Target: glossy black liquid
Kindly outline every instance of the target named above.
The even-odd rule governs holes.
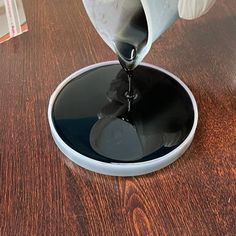
[[[138,7],[136,12],[134,12],[131,18],[128,22],[122,22],[120,29],[117,34],[115,41],[114,41],[116,48],[118,58],[122,66],[125,70],[130,70],[134,69],[135,61],[138,55],[143,48],[146,44],[148,39],[148,27],[146,17],[142,5],[140,1],[138,1],[137,4],[141,5]]]
[[[188,135],[191,130],[194,119],[194,115],[192,103],[189,96],[180,84],[166,74],[151,68],[143,66],[137,67],[134,71],[135,80],[133,82],[134,89],[139,97],[133,101],[131,112],[127,112],[128,103],[125,94],[128,88],[127,74],[122,70],[120,65],[116,65],[108,65],[93,69],[75,78],[64,87],[57,97],[53,107],[53,121],[58,133],[65,143],[78,152],[93,159],[105,162],[138,162],[150,160],[160,157],[170,152],[181,144]]]
[[[133,83],[134,75],[133,71],[137,63],[136,64],[137,57],[140,52],[146,44],[148,39],[148,27],[146,17],[141,3],[140,1],[136,3],[140,5],[139,6],[136,11],[133,15],[129,22],[122,22],[125,26],[121,25],[122,31],[121,29],[115,42],[116,50],[119,61],[125,72],[127,72],[128,88],[125,94],[128,104],[127,111],[130,112],[134,101],[137,98],[138,94],[134,91],[133,87]]]

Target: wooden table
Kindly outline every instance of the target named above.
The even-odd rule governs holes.
[[[24,0],[24,4],[29,28],[28,32],[0,46],[0,232],[0,236],[29,235],[123,235],[198,235],[236,235],[236,179],[235,110],[236,66],[236,0],[219,0],[209,14],[194,21],[178,20],[153,46],[145,61],[166,68],[181,78],[193,91],[199,107],[200,119],[195,139],[189,150],[178,161],[161,171],[145,176],[133,178],[110,177],[92,173],[77,166],[67,160],[54,144],[49,129],[47,118],[47,109],[49,97],[58,84],[67,76],[76,70],[91,64],[116,58],[94,30],[87,16],[80,0],[61,1],[57,0],[45,1]]]

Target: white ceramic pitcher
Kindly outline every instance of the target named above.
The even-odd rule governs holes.
[[[83,3],[92,23],[102,38],[106,43],[114,52],[116,51],[114,42],[120,29],[125,24],[132,18],[134,12],[138,10],[139,6],[143,8],[146,18],[148,30],[148,36],[146,44],[139,52],[137,52],[136,64],[140,63],[149,51],[152,44],[178,17],[178,0],[83,0]]]

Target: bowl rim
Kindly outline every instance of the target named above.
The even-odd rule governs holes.
[[[191,130],[188,135],[182,143],[176,148],[167,154],[157,158],[151,160],[139,162],[126,163],[112,162],[104,162],[93,159],[78,152],[73,149],[68,145],[64,142],[57,132],[53,122],[52,113],[53,106],[56,99],[61,90],[72,80],[78,76],[93,69],[104,66],[111,65],[119,64],[120,63],[117,60],[102,62],[87,66],[78,70],[70,75],[60,83],[52,94],[49,101],[48,110],[48,120],[52,135],[57,145],[62,152],[71,160],[77,164],[83,166],[91,166],[91,168],[85,168],[101,173],[107,172],[105,171],[99,171],[99,167],[105,168],[110,172],[112,172],[108,170],[112,168],[120,171],[132,168],[138,168],[148,166],[155,164],[156,167],[159,163],[161,165],[165,162],[172,163],[176,158],[178,156],[186,150],[186,146],[190,145],[194,136],[197,127],[198,119],[198,109],[196,101],[191,91],[186,84],[173,74],[165,69],[159,67],[151,64],[143,62],[139,64],[147,67],[158,70],[168,75],[173,79],[177,81],[185,90],[188,94],[191,100],[193,108],[194,115],[194,119],[193,124]],[[70,153],[73,157],[67,154]],[[96,168],[93,167],[96,166]]]

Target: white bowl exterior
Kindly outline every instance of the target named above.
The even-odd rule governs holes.
[[[151,47],[153,42],[157,40],[160,36],[163,33],[179,18],[178,11],[178,0],[140,0],[142,4],[146,16],[148,27],[148,40],[146,45],[142,51],[142,55],[140,55],[140,61],[142,61],[149,51]]]
[[[58,86],[52,95],[49,102],[48,113],[48,118],[51,131],[53,138],[55,142],[59,148],[69,159],[77,164],[82,167],[89,170],[102,174],[114,176],[135,176],[147,174],[163,168],[174,162],[176,160],[186,151],[192,142],[197,127],[198,119],[198,110],[196,102],[194,97],[192,93],[186,85],[179,79],[174,75],[166,70],[150,64],[145,63],[141,63],[141,65],[145,66],[161,71],[170,76],[174,79],[185,89],[189,96],[192,102],[194,113],[194,119],[193,126],[189,134],[185,140],[175,149],[169,153],[161,157],[149,161],[134,163],[106,163],[92,159],[81,154],[77,152],[67,145],[61,138],[58,134],[53,123],[52,116],[52,111],[53,105],[57,96],[66,84],[73,79],[79,75],[85,72],[98,67],[109,65],[118,64],[118,61],[109,61],[95,64],[79,70],[71,75],[67,78],[60,84]]]

